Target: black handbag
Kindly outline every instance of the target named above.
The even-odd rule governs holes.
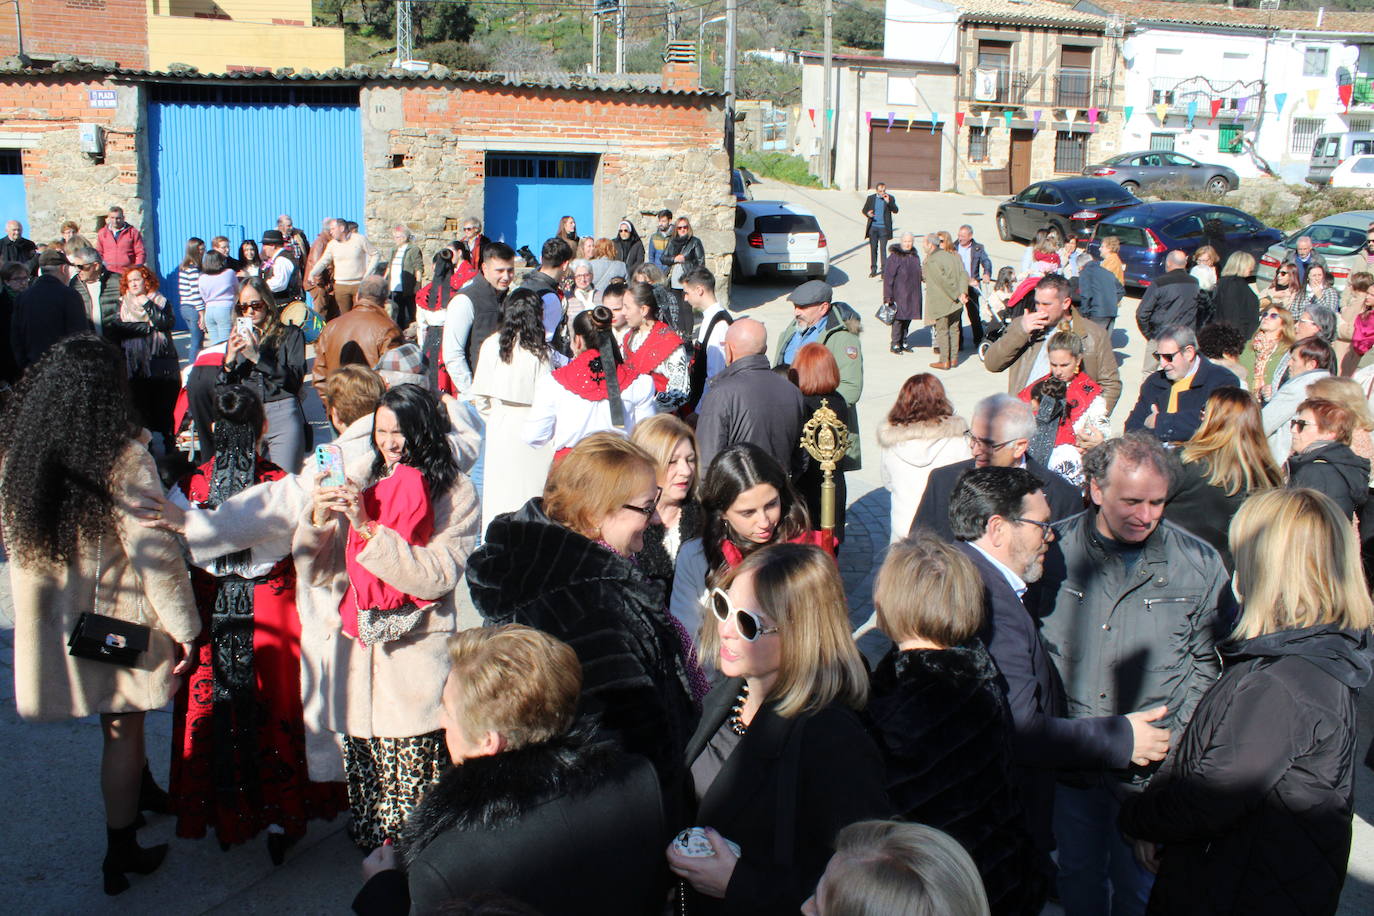
[[[81,613],[68,641],[69,656],[129,667],[137,665],[142,654],[149,647],[151,627],[95,613],[98,608],[98,584],[101,566],[100,553],[98,548],[95,593],[93,597],[93,611]]]

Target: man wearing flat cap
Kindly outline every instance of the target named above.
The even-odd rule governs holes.
[[[10,343],[17,368],[20,372],[39,359],[56,342],[70,335],[89,330],[91,325],[80,296],[62,280],[63,272],[69,261],[60,249],[51,248],[38,255],[39,275],[15,301]]]
[[[861,321],[856,311],[845,303],[833,303],[833,288],[822,280],[811,280],[800,285],[788,297],[794,308],[795,321],[784,328],[778,338],[774,361],[775,366],[789,366],[802,345],[813,342],[820,343],[830,350],[839,368],[840,382],[837,391],[849,405],[857,405],[863,389],[863,358],[860,339]]]

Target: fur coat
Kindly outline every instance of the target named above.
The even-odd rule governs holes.
[[[383,872],[367,883],[354,902],[354,910],[365,915],[437,912],[445,903],[485,891],[513,896],[542,913],[637,916],[656,911],[664,901],[668,880],[663,850],[667,840],[657,774],[644,758],[627,755],[609,744],[595,741],[585,726],[549,741],[486,757],[473,758],[448,770],[428,791],[407,820],[399,844],[406,871]]]
[[[887,763],[888,792],[900,818],[945,830],[970,852],[982,875],[993,914],[1038,914],[1045,901],[1044,885],[1034,876],[1047,873],[1037,863],[1011,772],[1012,722],[991,656],[976,638],[966,645],[942,650],[891,650],[872,675],[872,693],[867,712]]]
[[[877,438],[880,449],[881,481],[891,494],[890,526],[890,540],[893,544],[907,536],[927,485],[930,473],[936,468],[968,459],[972,455],[965,435],[968,430],[967,422],[956,415],[932,420],[898,426],[884,420],[877,429]]]
[[[618,735],[626,750],[650,758],[667,787],[675,784],[683,773],[683,752],[697,720],[682,659],[680,641],[667,616],[662,583],[648,579],[632,561],[548,518],[538,497],[514,513],[504,514],[489,522],[485,543],[472,555],[467,578],[474,605],[489,626],[515,622],[541,630],[571,645],[583,666],[583,701],[590,711],[600,713],[607,732]]]

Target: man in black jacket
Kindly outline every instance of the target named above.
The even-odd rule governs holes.
[[[485,339],[497,330],[502,304],[513,280],[515,253],[507,244],[493,241],[483,248],[480,275],[467,282],[448,302],[441,348],[443,361],[456,389],[461,393],[471,386],[481,345]]]
[[[538,270],[528,273],[522,280],[519,288],[531,290],[540,295],[543,311],[545,338],[566,355],[571,355],[567,350],[568,331],[565,324],[562,334],[558,334],[559,326],[564,324],[565,314],[563,297],[558,286],[567,264],[572,258],[572,251],[569,245],[560,238],[554,237],[546,240],[542,246]]]
[[[110,340],[114,323],[118,318],[121,300],[120,287],[120,275],[105,268],[98,252],[91,248],[81,248],[70,255],[70,263],[78,269],[67,285],[78,295],[90,329]]]
[[[1139,397],[1124,425],[1126,431],[1147,430],[1162,442],[1179,442],[1188,440],[1198,429],[1208,397],[1218,387],[1239,387],[1239,381],[1231,371],[1208,360],[1198,352],[1196,334],[1190,325],[1161,328],[1154,349],[1162,368],[1148,375],[1141,386]]]
[[[1031,835],[1045,854],[1055,848],[1052,827],[1055,769],[1091,768],[1125,769],[1132,761],[1143,763],[1163,760],[1169,746],[1169,732],[1149,724],[1166,713],[1162,706],[1133,714],[1067,719],[1061,685],[1032,618],[1021,600],[1029,584],[1039,580],[1052,536],[1049,505],[1040,481],[1025,469],[988,467],[972,470],[962,477],[950,501],[950,524],[962,550],[972,561],[984,583],[986,615],[980,635],[997,665],[1013,721],[1013,758]]]
[[[0,240],[0,263],[14,262],[23,264],[33,271],[37,261],[37,246],[29,239],[24,237],[22,224],[15,220],[9,220],[6,225],[6,236]]]
[[[1181,251],[1175,250],[1168,253],[1165,260],[1166,272],[1154,278],[1141,300],[1136,316],[1138,328],[1147,341],[1147,354],[1153,351],[1159,334],[1166,327],[1179,325],[1195,328],[1197,321],[1197,299],[1200,288],[1198,281],[1187,272],[1187,255]]]
[[[88,329],[89,323],[84,312],[80,296],[63,282],[61,275],[68,262],[66,257],[60,250],[48,250],[39,256],[39,277],[16,299],[10,333],[10,344],[18,371],[22,371],[37,360],[57,341]]]
[[[865,235],[869,243],[871,268],[870,277],[879,276],[886,264],[887,252],[887,243],[893,238],[894,216],[899,210],[895,197],[887,192],[885,183],[877,182],[874,193],[867,196],[861,214],[866,218]]]
[[[804,419],[804,400],[796,386],[772,369],[765,354],[767,343],[766,328],[757,320],[742,318],[730,325],[725,337],[726,366],[713,379],[710,389],[701,400],[698,411],[697,437],[700,451],[699,467],[708,468],[715,455],[737,442],[749,442],[765,450],[789,473],[797,470],[800,432]]]
[[[995,394],[984,399],[975,406],[967,436],[974,458],[932,470],[910,530],[912,536],[922,529],[928,530],[949,543],[956,539],[949,522],[950,499],[961,476],[974,467],[1021,467],[1033,474],[1044,490],[1051,509],[1051,520],[1056,521],[1082,511],[1084,507],[1082,493],[1058,475],[1030,457],[1027,452],[1035,424],[1028,405],[1016,398],[1005,394]]]

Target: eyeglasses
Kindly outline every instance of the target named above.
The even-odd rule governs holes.
[[[1171,362],[1175,357],[1179,356],[1182,351],[1178,351],[1168,352],[1154,351],[1152,355],[1156,360],[1164,362]]]
[[[1262,319],[1268,318],[1273,319],[1279,319],[1283,316],[1279,313],[1274,311],[1268,311],[1261,316]]]
[[[1300,433],[1303,432],[1310,421],[1300,418],[1293,418],[1290,422],[1290,427],[1294,430]]]
[[[741,638],[752,643],[761,636],[778,633],[780,628],[775,626],[767,627],[756,613],[734,606],[723,589],[716,587],[711,592],[709,596],[712,611],[717,620],[723,623],[728,621],[733,613],[737,630]]]
[[[1299,317],[1295,323],[1298,324],[1308,324],[1314,326],[1318,326],[1316,322],[1311,319],[1306,315],[1304,315]]]
[[[1015,438],[998,443],[990,439],[977,437],[970,431],[964,434],[967,441],[971,448],[976,445],[987,451],[992,452],[1000,449],[1015,442]]]
[[[680,224],[675,227],[679,231],[689,230],[691,226],[684,224]]]
[[[247,300],[238,302],[238,308],[239,312],[256,311],[266,312],[267,308],[265,300]]]
[[[623,504],[621,508],[633,511],[642,515],[647,518],[651,518],[655,512],[657,504],[662,492],[662,488],[656,488],[656,493],[654,499],[647,507],[630,504]]]
[[[1041,529],[1042,542],[1048,543],[1054,536],[1054,531],[1051,523],[1038,521],[1020,517],[1015,517],[1008,520],[1015,523],[1023,523],[1035,525]]]

